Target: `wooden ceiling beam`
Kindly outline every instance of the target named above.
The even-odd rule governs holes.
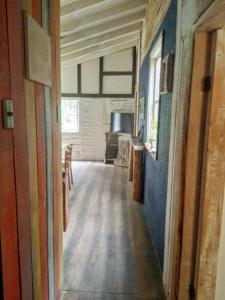
[[[127,2],[124,4],[119,5],[115,5],[115,6],[98,13],[89,15],[84,18],[83,16],[79,18],[78,17],[74,18],[69,18],[69,21],[61,24],[61,31],[62,35],[69,32],[69,33],[73,31],[74,30],[81,30],[89,27],[94,26],[101,24],[105,26],[102,24],[108,21],[114,20],[119,17],[124,17],[130,14],[139,12],[140,11],[146,9],[148,2],[148,0],[138,0],[132,1],[134,0]]]
[[[104,2],[109,1],[107,0],[79,0],[74,2],[73,2],[66,5],[61,6],[60,13],[61,17],[63,17],[71,14],[72,13],[79,13],[79,12],[92,7],[95,6],[102,4]]]
[[[61,38],[61,47],[65,47],[65,46],[77,43],[95,37],[99,36],[103,34],[109,33],[119,29],[127,28],[132,25],[133,26],[137,28],[133,30],[140,29],[141,29],[143,17],[144,17],[144,10],[137,13],[132,14],[129,16],[119,18],[116,20],[110,21],[102,25],[95,26],[89,29],[84,30]]]
[[[97,46],[88,49],[83,51],[78,52],[75,54],[71,54],[67,56],[62,57],[61,62],[63,68],[73,65],[74,65],[87,61],[107,55],[127,49],[137,45],[138,43],[138,39],[136,39],[128,41],[124,40],[124,38],[119,39],[121,40],[118,39],[118,44],[112,43],[107,43]]]
[[[132,27],[132,26],[127,28],[116,30],[110,33],[106,33],[106,34],[83,41],[61,49],[61,57],[73,53],[98,45],[103,44],[110,41],[116,43],[117,43],[117,40],[122,38],[130,40],[132,39],[136,39],[140,38],[140,29],[133,30],[137,27],[133,28]]]

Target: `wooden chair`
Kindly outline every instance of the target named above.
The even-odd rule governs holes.
[[[70,181],[70,185],[73,184],[73,179],[72,164],[72,153],[73,145],[71,144],[67,146],[65,152],[65,161],[67,161],[69,166],[69,173]]]
[[[62,178],[63,196],[63,229],[65,233],[68,225],[69,217],[69,194],[68,177],[68,169],[64,167],[63,166],[62,174]]]
[[[64,160],[62,164],[62,175],[63,195],[63,227],[64,233],[66,230],[68,225],[69,217],[69,191],[71,190],[73,182],[72,165],[72,149],[73,145],[71,144],[65,148]]]

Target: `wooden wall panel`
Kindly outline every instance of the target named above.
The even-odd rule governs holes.
[[[202,162],[203,141],[206,107],[208,92],[202,92],[202,78],[209,76],[209,43],[210,41],[208,33],[197,33],[195,37],[194,57],[193,66],[191,96],[190,101],[189,120],[187,142],[185,176],[184,210],[183,221],[182,247],[180,273],[179,299],[189,299],[188,286],[193,284],[193,278],[195,263],[197,231],[198,215],[196,212],[198,212],[200,203],[200,193]]]
[[[59,0],[51,1],[51,25],[53,60],[55,64],[52,72],[54,76],[54,87],[51,89],[25,79],[23,16],[22,11],[25,10],[35,18],[49,33],[49,12],[50,0],[21,0],[9,1],[3,0],[0,4],[0,23],[1,27],[0,38],[0,98],[12,98],[14,105],[14,120],[15,126],[14,130],[0,130],[1,143],[0,148],[4,173],[0,172],[0,179],[3,186],[0,191],[3,199],[11,199],[5,203],[1,202],[1,232],[1,253],[3,257],[4,284],[6,299],[47,299],[54,299],[58,294],[62,275],[62,210],[60,206],[61,184],[60,126],[56,116],[56,108],[60,96],[59,61]],[[49,267],[49,289],[48,291],[48,265]],[[53,141],[56,149],[53,155]],[[2,124],[2,117],[0,113],[0,121]],[[9,39],[7,44],[7,30]],[[19,240],[19,249],[16,247]]]
[[[19,272],[19,262],[17,236],[17,223],[16,200],[15,186],[14,169],[13,137],[13,129],[3,129],[2,110],[2,99],[11,99],[9,62],[8,49],[7,23],[6,6],[6,1],[4,0],[0,2],[0,29],[1,27],[0,36],[0,106],[1,104],[0,113],[0,155],[1,159],[0,178],[1,187],[0,190],[0,243],[0,259],[2,262],[0,266],[0,272],[2,272],[0,280],[4,277],[3,286],[0,292],[0,297],[3,296],[3,289],[4,291],[4,299],[20,299]]]
[[[22,7],[21,1],[7,1],[8,32],[9,42],[9,55],[10,67],[11,89],[11,95],[14,102],[14,128],[13,132],[14,142],[15,168],[17,202],[19,246],[21,285],[21,299],[33,299],[32,279],[31,234],[30,215],[29,192],[28,163],[28,155],[26,131],[25,99],[24,84],[24,50],[23,30]]]
[[[27,133],[28,155],[29,181],[30,204],[31,226],[32,250],[33,278],[33,283],[34,299],[42,299],[41,274],[40,248],[39,217],[38,191],[37,166],[37,148],[36,129],[35,106],[34,83],[27,80],[25,80],[25,99],[26,111]]]
[[[55,272],[54,259],[55,255],[54,250],[54,182],[53,177],[54,179],[53,166],[53,142],[52,133],[53,129],[52,118],[52,92],[51,88],[45,86],[44,90],[45,98],[45,116],[46,138],[46,159],[47,191],[47,203],[48,211],[47,209],[48,237],[48,258],[49,280],[49,299],[55,299]],[[42,24],[47,33],[49,33],[50,19],[50,11],[52,15],[52,11],[50,9],[50,0],[42,0]],[[53,89],[55,88],[53,84]]]
[[[47,249],[48,245],[47,238],[47,226],[46,187],[46,157],[45,150],[46,146],[45,139],[45,114],[44,91],[44,86],[35,82],[34,85],[35,100],[36,110],[37,147],[38,178],[39,207],[40,246],[41,273],[42,297],[43,300],[48,300],[48,254]],[[42,25],[42,0],[32,0],[32,10],[33,16],[40,25]]]
[[[202,216],[200,224],[201,228],[200,230],[199,261],[197,280],[197,299],[202,300],[209,300],[214,299],[215,295],[218,255],[221,230],[221,225],[224,195],[225,169],[225,82],[225,77],[224,73],[225,65],[225,30],[221,29],[213,33],[215,40],[215,52],[211,50],[212,58],[212,87],[210,100],[211,104],[208,122],[208,129],[205,146],[205,161],[202,196]]]
[[[54,178],[54,233],[55,273],[55,296],[58,297],[60,288],[62,283],[62,278],[63,270],[62,266],[63,250],[62,246],[63,246],[62,236],[63,230],[63,216],[62,214],[63,210],[62,203],[62,180],[61,157],[61,125],[57,115],[58,107],[60,107],[61,97],[60,74],[60,40],[59,36],[60,32],[59,22],[60,18],[60,4],[58,0],[53,0],[50,7],[51,11],[50,22],[50,30],[52,38],[52,81],[53,85],[52,94],[52,111],[53,133],[53,139],[54,149],[53,156]]]
[[[49,280],[49,299],[54,299],[55,295],[54,294],[54,285],[55,287],[54,278],[54,254],[55,256],[54,249],[54,197],[53,166],[53,157],[52,134],[52,130],[51,107],[51,91],[49,87],[45,87],[45,116],[46,124],[45,122],[46,130],[46,163],[47,185],[47,205],[48,209],[47,211],[48,243],[48,258]]]

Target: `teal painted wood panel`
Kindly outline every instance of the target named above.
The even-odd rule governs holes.
[[[49,280],[49,298],[50,300],[54,299],[54,197],[53,174],[53,156],[52,133],[52,129],[51,106],[51,90],[49,87],[45,87],[45,112],[46,134],[46,159],[47,165],[46,163],[47,191],[47,215],[48,237],[48,258]]]

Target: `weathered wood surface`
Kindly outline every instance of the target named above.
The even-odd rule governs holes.
[[[61,299],[77,299],[79,294],[79,299],[113,299],[135,299],[157,299],[163,300],[164,296],[161,281],[161,275],[159,270],[145,219],[142,205],[132,200],[131,184],[127,182],[127,169],[119,168],[98,163],[79,162],[74,164],[74,173],[76,177],[70,200],[70,219],[67,231],[64,235],[64,280]],[[91,293],[84,293],[86,291]]]
[[[194,26],[194,28],[198,31],[207,31],[209,32],[214,30],[225,26],[224,12],[225,8],[225,1],[223,0],[217,0],[213,1],[211,0],[208,0],[204,1],[199,1],[199,8],[203,8],[208,6],[210,1],[212,3],[211,4],[207,10],[203,13],[197,22]]]
[[[145,18],[143,23],[142,32],[142,52],[141,56],[143,61],[144,58],[156,34],[165,16],[170,4],[171,0],[150,0],[147,8]]]
[[[133,179],[133,146],[131,142],[130,145],[129,157],[128,170],[128,181],[131,181],[132,183]]]
[[[14,128],[13,132],[14,140],[15,170],[16,183],[17,203],[18,230],[19,242],[19,247],[21,286],[21,299],[33,299],[32,274],[32,255],[30,214],[29,193],[28,164],[28,155],[26,131],[25,99],[24,82],[24,50],[23,30],[22,5],[20,1],[7,1],[8,32],[9,44],[9,57],[10,67],[11,89],[11,96],[14,102],[14,110],[16,113],[14,116]]]
[[[195,45],[193,66],[191,94],[188,127],[187,145],[186,154],[185,181],[184,210],[183,221],[182,246],[180,274],[179,295],[180,299],[189,299],[188,286],[193,284],[193,277],[195,265],[195,259],[197,236],[198,217],[200,202],[200,195],[201,177],[202,165],[203,139],[205,127],[205,122],[206,108],[208,92],[203,92],[202,79],[209,75],[209,41],[210,43],[209,34],[205,33],[197,33],[195,37]]]
[[[45,117],[46,125],[45,123],[46,131],[46,158],[47,166],[46,170],[47,180],[47,203],[48,211],[47,209],[48,239],[48,258],[49,280],[49,298],[54,300],[55,294],[55,290],[54,292],[55,287],[54,254],[54,186],[53,163],[53,156],[52,133],[52,129],[51,108],[52,104],[51,103],[51,92],[49,87],[45,87]]]
[[[60,29],[60,1],[54,0],[50,2],[50,33],[52,42],[51,46],[52,68],[52,82],[53,84],[51,96],[52,98],[52,140],[54,147],[53,155],[54,189],[54,251],[55,293],[55,297],[58,297],[60,288],[62,283],[62,279],[63,269],[62,265],[63,253],[62,237],[63,229],[63,212],[62,189],[62,178],[61,155],[61,123],[60,116],[57,116],[57,113],[60,109],[61,102],[60,69],[60,47],[59,43]]]
[[[216,280],[218,255],[221,229],[222,212],[224,196],[225,168],[225,109],[225,77],[224,73],[225,65],[225,30],[221,29],[214,33],[215,41],[215,45],[212,49],[212,87],[210,99],[211,103],[208,122],[208,130],[205,148],[205,160],[202,196],[202,208],[201,229],[199,251],[199,261],[197,277],[197,299],[208,300],[214,299],[215,295]]]
[[[38,178],[38,184],[39,206],[39,221],[40,243],[40,249],[41,271],[42,300],[48,300],[48,268],[47,235],[47,213],[46,190],[46,159],[45,150],[46,146],[45,139],[45,123],[44,100],[44,88],[42,84],[34,83],[35,102],[36,116],[37,142],[37,156]],[[42,25],[42,0],[32,0],[32,12],[33,16],[40,25]]]
[[[133,146],[133,200],[140,202],[142,201],[143,185],[143,153],[144,149],[136,149],[136,146]]]
[[[131,138],[129,137],[123,136],[119,136],[118,141],[118,152],[117,157],[114,161],[114,165],[117,166],[124,167],[128,167],[129,160],[130,144]]]
[[[2,288],[0,292],[0,297],[4,297],[6,299],[20,299],[20,287],[19,282],[20,278],[18,248],[17,217],[16,198],[15,187],[13,141],[13,134],[12,129],[3,129],[2,111],[0,114],[0,155],[1,159],[0,178],[0,182],[1,186],[0,191],[0,251],[0,280],[5,279],[0,284]],[[0,36],[0,104],[2,110],[2,99],[11,99],[10,82],[9,57],[8,52],[7,20],[6,7],[6,0],[0,2],[0,29],[1,27]]]
[[[37,147],[36,126],[35,109],[35,105],[34,84],[26,79],[25,82],[25,104],[26,112],[27,134],[28,160],[29,187],[30,208],[31,228],[32,249],[33,281],[33,285],[34,299],[39,299],[42,297],[41,276],[41,270],[40,247],[40,234],[39,230],[40,228],[39,221],[38,184],[37,161]]]

